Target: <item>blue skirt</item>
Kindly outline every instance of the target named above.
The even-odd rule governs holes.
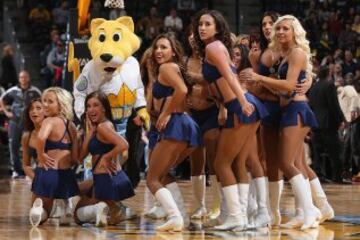
[[[95,198],[99,200],[109,200],[120,201],[131,197],[135,195],[132,185],[128,177],[124,171],[119,171],[114,175],[110,175],[107,173],[97,174],[93,174],[94,180],[94,188]]]
[[[149,131],[147,135],[148,135],[149,142],[148,146],[150,150],[153,150],[154,149],[156,144],[159,140],[159,133],[155,126],[151,124],[150,130]]]
[[[249,116],[247,116],[242,112],[242,108],[239,102],[236,98],[232,100],[229,102],[225,103],[225,107],[228,111],[227,115],[227,119],[225,124],[225,128],[233,128],[234,126],[234,115],[236,115],[241,123],[246,124],[252,123],[264,118],[268,115],[268,112],[263,104],[258,98],[253,95],[249,93],[246,93],[245,96],[248,102],[249,102],[254,105],[255,109],[253,113]]]
[[[198,110],[190,109],[191,115],[191,116],[196,123],[197,123],[200,128],[202,134],[203,134],[209,130],[219,128],[218,119],[219,110],[216,105],[214,105],[207,109],[203,110]]]
[[[160,134],[160,139],[170,139],[178,141],[182,141],[187,142],[190,147],[197,147],[202,145],[202,140],[201,131],[199,127],[196,123],[188,114],[182,113],[172,113],[169,121],[166,127]]]
[[[261,124],[265,126],[270,127],[279,128],[280,122],[281,120],[282,110],[280,106],[279,101],[263,101],[263,103],[269,114],[269,115],[261,120]]]
[[[79,190],[74,171],[71,169],[50,169],[46,170],[43,168],[36,167],[35,172],[35,176],[32,183],[31,191],[35,194],[39,196],[44,197],[55,199],[67,199],[74,196],[79,195]]]
[[[282,114],[280,123],[280,127],[282,128],[292,126],[296,126],[298,123],[298,115],[300,115],[302,122],[303,126],[308,126],[312,128],[314,128],[318,127],[318,125],[315,114],[313,112],[306,101],[292,101],[286,106],[282,109]]]

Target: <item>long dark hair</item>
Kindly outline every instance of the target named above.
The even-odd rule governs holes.
[[[276,21],[280,16],[280,14],[276,12],[270,11],[268,11],[264,13],[262,19],[261,17],[260,26],[260,48],[262,53],[268,46],[269,42],[266,38],[262,30],[262,22],[264,18],[268,16],[268,18],[269,16],[272,20],[274,24]]]
[[[216,27],[216,31],[215,38],[223,43],[224,45],[227,49],[230,55],[231,58],[232,56],[232,42],[230,34],[230,29],[228,23],[220,12],[216,10],[214,10],[202,9],[196,16],[192,24],[193,26],[193,31],[196,45],[199,52],[200,57],[203,58],[205,57],[205,43],[200,39],[199,30],[199,21],[202,15],[209,15],[214,19]]]
[[[173,52],[174,52],[173,62],[177,64],[178,65],[183,79],[184,79],[186,85],[190,90],[189,86],[189,82],[187,74],[186,66],[184,60],[184,52],[182,47],[180,43],[173,34],[169,33],[165,33],[158,35],[154,40],[152,44],[151,64],[154,76],[158,76],[159,72],[159,68],[160,66],[156,61],[154,52],[156,48],[156,43],[161,39],[167,39],[169,42]]]
[[[87,96],[85,100],[85,109],[86,109],[87,103],[91,98],[95,98],[99,100],[104,108],[105,110],[105,117],[114,124],[113,116],[112,115],[110,103],[107,97],[103,92],[99,91],[95,91],[87,95]],[[85,116],[84,119],[85,121]]]
[[[244,69],[247,68],[251,68],[251,64],[248,57],[249,55],[249,49],[246,45],[240,44],[238,44],[234,46],[234,48],[238,48],[240,50],[241,54],[241,59],[239,67],[237,70],[238,73]]]
[[[42,103],[41,98],[35,98],[30,101],[30,102],[25,108],[23,113],[24,129],[28,131],[33,131],[35,128],[35,126],[30,117],[30,110],[32,106],[35,102],[39,102]]]

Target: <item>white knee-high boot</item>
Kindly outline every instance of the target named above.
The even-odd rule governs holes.
[[[211,219],[216,219],[220,214],[221,196],[220,186],[217,179],[216,175],[210,175],[210,184],[211,182],[210,189],[210,194],[213,198],[212,202],[212,206],[208,214],[208,217]]]
[[[318,226],[321,215],[320,211],[314,206],[312,202],[310,184],[307,183],[302,174],[298,174],[290,179],[289,181],[292,187],[294,194],[298,198],[300,207],[303,209],[304,213],[304,222],[300,229],[304,230],[312,227],[316,227]]]
[[[303,225],[304,221],[304,213],[302,208],[301,208],[299,199],[297,195],[294,195],[295,209],[295,214],[289,221],[285,223],[280,225],[283,228],[292,229],[296,228],[300,228]]]
[[[256,178],[253,180],[256,192],[256,197],[258,209],[256,214],[251,225],[256,228],[261,227],[265,227],[269,225],[271,221],[271,219],[268,210],[268,185],[265,177],[258,177],[260,178]]]
[[[249,218],[250,219],[254,218],[257,212],[258,207],[257,202],[256,189],[254,181],[250,172],[248,172],[247,175],[248,175],[249,185],[248,204],[247,210],[247,214]]]
[[[161,219],[166,217],[166,213],[159,202],[158,203],[147,186],[146,188],[145,186],[145,193],[144,195],[146,206],[150,206],[150,209],[147,209],[147,210],[144,215],[149,218],[156,219]]]
[[[204,217],[206,217],[207,211],[206,212],[205,202],[206,176],[204,175],[200,175],[198,176],[191,176],[191,179],[195,201],[195,210],[191,216],[192,219],[200,219]]]
[[[181,231],[183,228],[184,224],[183,219],[176,203],[170,191],[166,188],[160,188],[155,194],[156,199],[160,202],[167,214],[167,222],[166,222],[162,225],[157,227],[156,230],[163,231]]]
[[[173,183],[170,183],[165,186],[171,193],[174,199],[181,214],[183,218],[185,225],[188,225],[189,221],[189,217],[186,210],[184,203],[184,200],[180,189],[177,183],[175,182],[171,182]]]
[[[320,219],[320,223],[323,223],[324,221],[332,219],[334,216],[334,211],[330,204],[329,203],[318,178],[314,178],[314,179],[310,181],[310,184],[312,195],[313,200],[315,205],[320,211],[322,215],[322,218]]]
[[[282,180],[278,180],[280,181],[269,181],[269,202],[271,218],[272,218],[271,223],[272,226],[279,226],[281,222],[280,203],[281,196],[283,189],[284,181]]]
[[[246,213],[246,208],[248,196],[247,197],[248,192],[247,191],[246,198],[242,194],[242,201],[245,201],[242,206],[240,203],[239,196],[239,189],[237,184],[232,185],[228,186],[222,188],[228,212],[225,221],[220,225],[214,227],[214,229],[219,230],[228,230],[239,229],[239,230],[244,228],[244,224],[246,226],[247,222]],[[247,189],[248,191],[248,187],[247,185]],[[244,216],[245,214],[245,218],[244,220]]]
[[[46,211],[43,207],[43,202],[41,198],[36,198],[34,202],[33,203],[32,207],[30,210],[29,214],[29,218],[30,222],[33,227],[37,227],[40,223],[46,220],[48,216]]]

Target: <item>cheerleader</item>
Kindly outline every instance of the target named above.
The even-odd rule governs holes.
[[[237,169],[231,169],[234,163],[243,165],[242,169],[245,169],[245,161],[237,163],[238,159],[243,159],[242,155],[248,154],[249,149],[244,147],[246,142],[249,137],[256,133],[259,124],[258,120],[264,117],[267,113],[261,103],[253,95],[244,92],[239,83],[236,73],[236,68],[232,65],[231,58],[231,43],[229,27],[223,16],[218,11],[210,10],[203,10],[197,17],[194,22],[194,33],[196,42],[200,55],[203,59],[202,71],[204,78],[210,85],[210,87],[216,98],[223,104],[227,110],[227,119],[221,132],[219,137],[214,165],[216,174],[222,185],[222,190],[227,208],[227,214],[225,219],[218,219],[222,220],[222,224],[214,227],[218,230],[242,230],[246,229],[248,221],[246,212],[249,186],[246,179]]]
[[[74,171],[71,168],[78,158],[77,143],[77,134],[75,126],[72,122],[73,116],[72,102],[73,100],[71,94],[65,90],[57,87],[52,87],[44,91],[42,95],[42,101],[44,112],[46,119],[44,119],[39,130],[36,146],[36,150],[38,159],[38,165],[35,171],[35,175],[32,186],[32,191],[35,197],[30,213],[30,222],[33,226],[37,226],[45,221],[48,217],[51,211],[54,199],[66,199],[78,195],[79,191]]]
[[[128,144],[124,138],[117,134],[115,128],[112,117],[110,104],[106,95],[99,91],[95,91],[87,96],[85,100],[86,113],[85,122],[86,128],[84,140],[81,147],[80,156],[81,160],[90,153],[92,158],[93,187],[87,196],[83,196],[76,207],[75,221],[79,224],[84,223],[90,223],[95,222],[95,226],[107,226],[107,216],[110,210],[118,208],[116,202],[132,197],[134,193],[132,185],[126,174],[121,169],[120,163],[116,160],[119,155],[128,149]]]
[[[271,42],[269,47],[275,51],[283,53],[283,60],[278,70],[279,80],[257,74],[252,70],[247,70],[242,73],[241,77],[249,81],[255,81],[279,92],[281,109],[282,113],[279,123],[280,130],[279,153],[279,167],[281,170],[290,181],[295,196],[304,212],[303,223],[300,229],[306,229],[318,226],[321,215],[320,211],[314,206],[311,197],[311,190],[300,171],[295,165],[296,157],[302,147],[305,138],[311,127],[315,127],[317,124],[314,114],[308,106],[306,96],[295,93],[296,85],[303,82],[306,78],[306,74],[311,75],[312,69],[309,43],[305,37],[306,33],[297,19],[289,14],[278,19],[274,25],[274,30],[271,34]]]
[[[220,113],[215,101],[211,97],[208,84],[204,79],[201,70],[201,60],[196,49],[193,32],[191,30],[188,38],[189,52],[188,56],[185,60],[191,88],[187,98],[187,104],[192,117],[199,126],[201,130],[204,142],[204,146],[195,149],[191,156],[191,180],[193,188],[193,192],[195,199],[195,210],[191,216],[192,219],[199,219],[207,216],[211,219],[217,218],[220,213],[220,197],[219,184],[217,180],[213,166],[213,162],[215,157],[217,141],[219,134],[219,124],[222,125],[226,118],[226,113],[224,107]],[[204,171],[206,161],[208,161],[211,185],[211,194],[213,197],[212,208],[208,215],[205,205],[206,177]]]
[[[184,220],[174,199],[179,196],[173,196],[169,190],[169,183],[165,188],[163,182],[172,167],[176,165],[181,159],[184,153],[190,151],[201,144],[200,130],[196,123],[184,112],[185,106],[185,99],[187,92],[187,87],[183,78],[185,74],[183,60],[183,56],[181,47],[178,41],[170,34],[160,34],[154,41],[152,47],[153,51],[152,56],[152,64],[156,80],[153,84],[152,94],[153,98],[153,112],[158,116],[155,127],[159,132],[158,139],[150,157],[149,167],[147,177],[147,186],[161,204],[167,214],[167,222],[162,225],[157,227],[157,230],[164,231],[181,231],[184,224]]]

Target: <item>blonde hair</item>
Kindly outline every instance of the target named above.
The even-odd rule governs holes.
[[[270,45],[269,43],[269,48],[275,51],[279,51],[281,50],[278,42],[277,41],[275,34],[276,28],[279,23],[286,20],[290,20],[292,29],[293,29],[295,42],[297,46],[303,50],[306,54],[306,73],[310,75],[314,74],[312,73],[313,68],[311,58],[311,53],[310,49],[309,42],[306,38],[306,32],[299,21],[295,16],[289,15],[285,15],[280,17],[279,17],[277,21],[273,25],[270,38],[271,38]]]
[[[51,87],[45,90],[44,89],[43,95],[44,95],[50,92],[54,93],[56,95],[60,108],[60,114],[65,118],[70,121],[72,121],[74,117],[73,110],[73,98],[71,94],[69,92],[62,88],[58,87]]]

